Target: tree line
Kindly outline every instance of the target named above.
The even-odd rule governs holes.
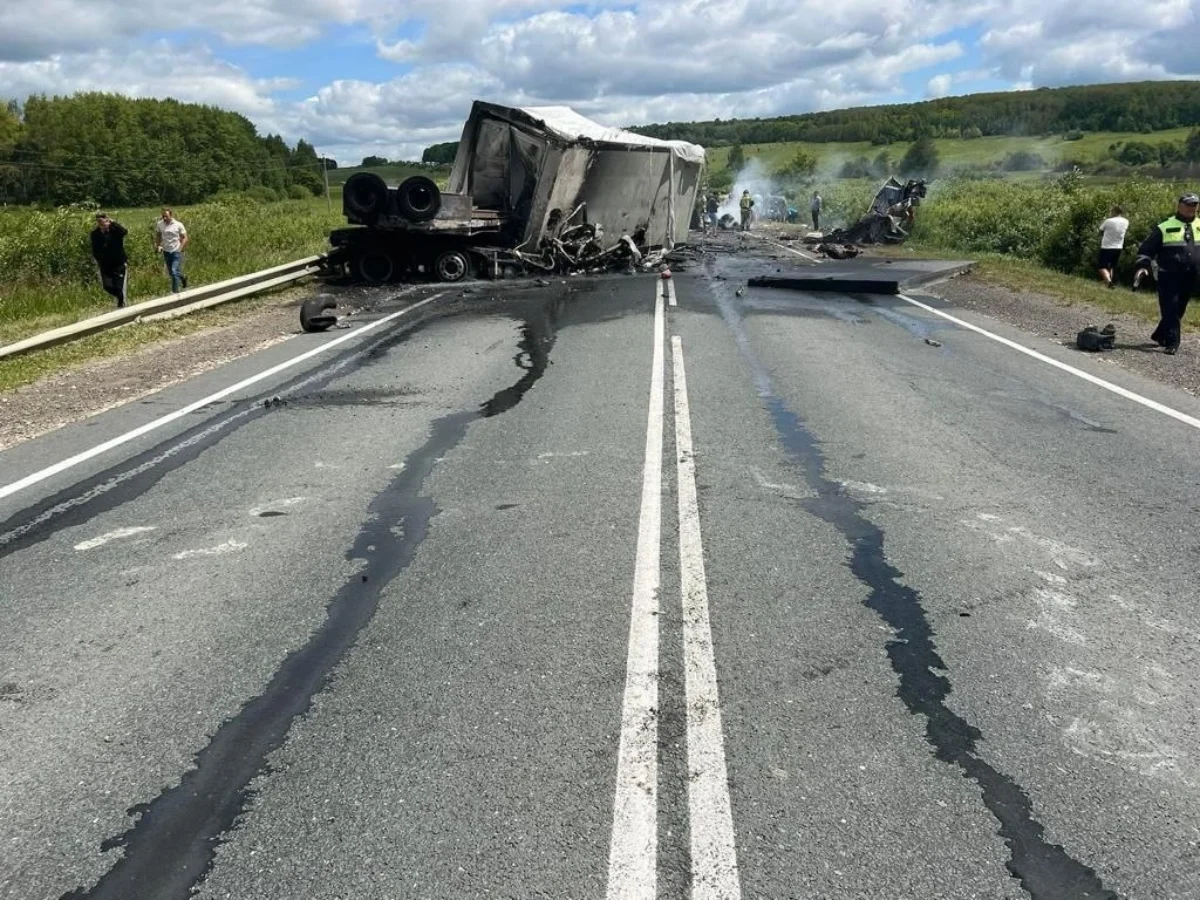
[[[632,127],[633,131],[656,138],[690,141],[706,147],[787,142],[833,143],[868,142],[878,145],[914,141],[924,137],[969,139],[996,135],[1031,136],[1103,131],[1146,133],[1200,124],[1200,81],[1166,81],[1040,89],[1029,91],[978,94],[906,104],[857,108],[781,117],[656,124]]]
[[[61,205],[89,200],[109,207],[197,203],[224,192],[247,193],[265,199],[308,196],[324,191],[322,164],[313,146],[302,139],[291,147],[277,134],[259,135],[252,122],[240,114],[205,105],[183,103],[173,100],[137,99],[106,93],[82,93],[67,97],[30,96],[24,103],[0,101],[0,202]]]

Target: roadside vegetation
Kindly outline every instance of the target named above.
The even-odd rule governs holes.
[[[9,207],[0,211],[0,343],[7,343],[114,308],[111,298],[101,290],[87,240],[94,225],[94,203],[49,209]],[[325,197],[260,203],[251,196],[224,196],[210,202],[173,208],[192,238],[183,267],[194,287],[288,262],[327,250],[329,229],[343,225],[339,199],[330,213]],[[104,210],[130,231],[125,243],[129,258],[129,302],[134,303],[169,293],[169,284],[160,255],[154,252],[152,229],[159,207]]]

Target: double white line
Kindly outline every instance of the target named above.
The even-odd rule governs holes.
[[[659,279],[656,294],[652,372],[632,606],[607,891],[607,900],[655,900],[657,892],[657,808],[659,625],[665,365],[665,298],[675,305],[674,283]],[[681,338],[671,337],[678,489],[679,540],[687,726],[688,795],[693,900],[741,900],[711,632],[696,488],[689,405]]]

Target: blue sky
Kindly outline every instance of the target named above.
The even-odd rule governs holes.
[[[368,154],[412,158],[431,142],[455,139],[473,98],[523,105],[568,105],[607,124],[784,114],[975,92],[1086,83],[1200,77],[1194,38],[1200,31],[1200,0],[1166,0],[1144,5],[1098,0],[1085,4],[1046,0],[839,0],[668,0],[563,4],[549,0],[211,0],[170,9],[150,0],[43,0],[39,3],[0,2],[0,96],[99,90],[211,103],[249,115],[261,131],[306,138],[332,156],[351,163]],[[1187,33],[1194,39],[1183,49],[1177,39]]]

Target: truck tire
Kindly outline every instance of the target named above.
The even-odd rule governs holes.
[[[337,308],[337,303],[335,299],[327,295],[319,295],[308,299],[302,304],[300,316],[302,330],[307,333],[323,332],[337,323],[336,316],[326,314],[326,310]]]
[[[343,197],[345,210],[370,224],[386,211],[388,203],[388,186],[382,178],[372,173],[361,172],[353,175],[347,180],[343,188]]]
[[[469,259],[464,251],[454,250],[442,252],[437,258],[434,267],[437,279],[442,282],[457,282],[468,276],[471,268]]]
[[[412,176],[404,181],[397,189],[397,205],[402,216],[414,222],[424,222],[436,217],[441,208],[441,194],[436,184],[430,179],[424,176]]]
[[[355,269],[363,281],[370,284],[382,284],[392,280],[395,268],[394,263],[390,255],[381,249],[368,249],[361,253],[356,262]]]

